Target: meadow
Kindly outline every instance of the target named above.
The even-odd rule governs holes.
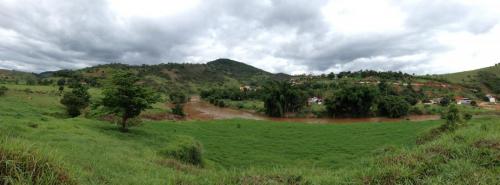
[[[40,87],[30,87],[34,92],[26,92],[22,86],[9,86],[10,90],[0,100],[0,151],[33,152],[64,169],[73,184],[360,184],[428,184],[448,182],[456,183],[481,182],[488,184],[498,182],[499,166],[498,162],[500,137],[500,122],[498,117],[486,117],[473,119],[468,126],[454,133],[445,134],[437,140],[417,146],[416,141],[419,136],[440,125],[442,121],[380,123],[322,124],[280,123],[237,119],[213,121],[146,121],[140,126],[132,128],[129,133],[119,132],[117,126],[111,123],[82,117],[69,119],[64,117],[64,108],[58,103],[60,97],[47,92],[53,89]],[[184,164],[161,155],[160,151],[177,136],[190,136],[203,144],[205,166],[201,167]],[[424,176],[417,170],[424,170]]]

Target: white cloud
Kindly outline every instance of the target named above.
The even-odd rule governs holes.
[[[236,0],[213,0],[209,1],[195,0],[75,0],[2,0],[0,4],[0,54],[0,67],[40,72],[46,70],[81,67],[113,62],[121,62],[131,64],[153,64],[165,62],[205,62],[219,58],[231,58],[272,72],[301,73],[321,73],[334,71],[367,69],[384,70],[399,70],[419,74],[452,72],[489,66],[499,62],[500,12],[500,0],[410,0],[406,1],[388,0],[259,0],[252,1]]]

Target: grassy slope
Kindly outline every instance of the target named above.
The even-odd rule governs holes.
[[[411,123],[391,123],[336,125],[312,125],[292,123],[276,123],[242,120],[233,120],[206,122],[148,122],[142,127],[134,128],[132,132],[127,134],[117,132],[116,126],[108,123],[83,118],[63,119],[57,117],[63,110],[58,103],[58,96],[47,94],[27,94],[21,91],[9,91],[5,97],[0,97],[0,135],[29,144],[45,153],[58,156],[68,169],[72,177],[82,184],[163,184],[177,180],[200,183],[206,180],[212,182],[227,178],[233,183],[232,177],[245,173],[269,174],[278,173],[275,168],[282,167],[288,170],[277,170],[281,173],[311,173],[310,178],[315,174],[324,173],[347,166],[352,167],[363,158],[371,155],[373,150],[387,145],[402,146],[412,146],[417,134],[439,123],[437,122]],[[190,135],[203,143],[208,166],[206,170],[193,170],[183,172],[162,163],[163,159],[158,153],[174,135]],[[44,89],[38,86],[31,89]]]
[[[484,71],[492,72],[493,73],[500,77],[500,65],[496,65],[498,66],[494,66],[480,69],[468,71],[461,72],[442,75],[440,76],[448,80],[453,83],[473,83],[476,79],[477,81],[477,74]]]

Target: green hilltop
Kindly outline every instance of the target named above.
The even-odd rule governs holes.
[[[468,86],[476,88],[481,89],[486,92],[495,93],[497,94],[500,93],[500,64],[496,64],[496,65],[489,67],[474,70],[455,73],[440,75],[438,77],[446,80],[452,83],[458,84],[462,84]]]

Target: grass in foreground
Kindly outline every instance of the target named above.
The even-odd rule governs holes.
[[[141,127],[133,128],[131,133],[118,132],[116,126],[108,123],[85,118],[65,119],[54,116],[64,111],[58,103],[58,97],[46,94],[27,94],[10,90],[6,97],[0,97],[0,137],[35,148],[40,159],[55,158],[69,178],[79,184],[437,184],[495,184],[498,180],[499,169],[500,121],[497,117],[473,119],[468,126],[453,133],[445,134],[433,141],[420,145],[414,144],[418,135],[441,123],[440,121],[355,124],[345,125],[318,125],[291,123],[278,123],[243,120],[232,120],[205,122],[147,122]],[[204,146],[204,168],[188,165],[164,156],[161,151],[180,135],[193,137]]]

